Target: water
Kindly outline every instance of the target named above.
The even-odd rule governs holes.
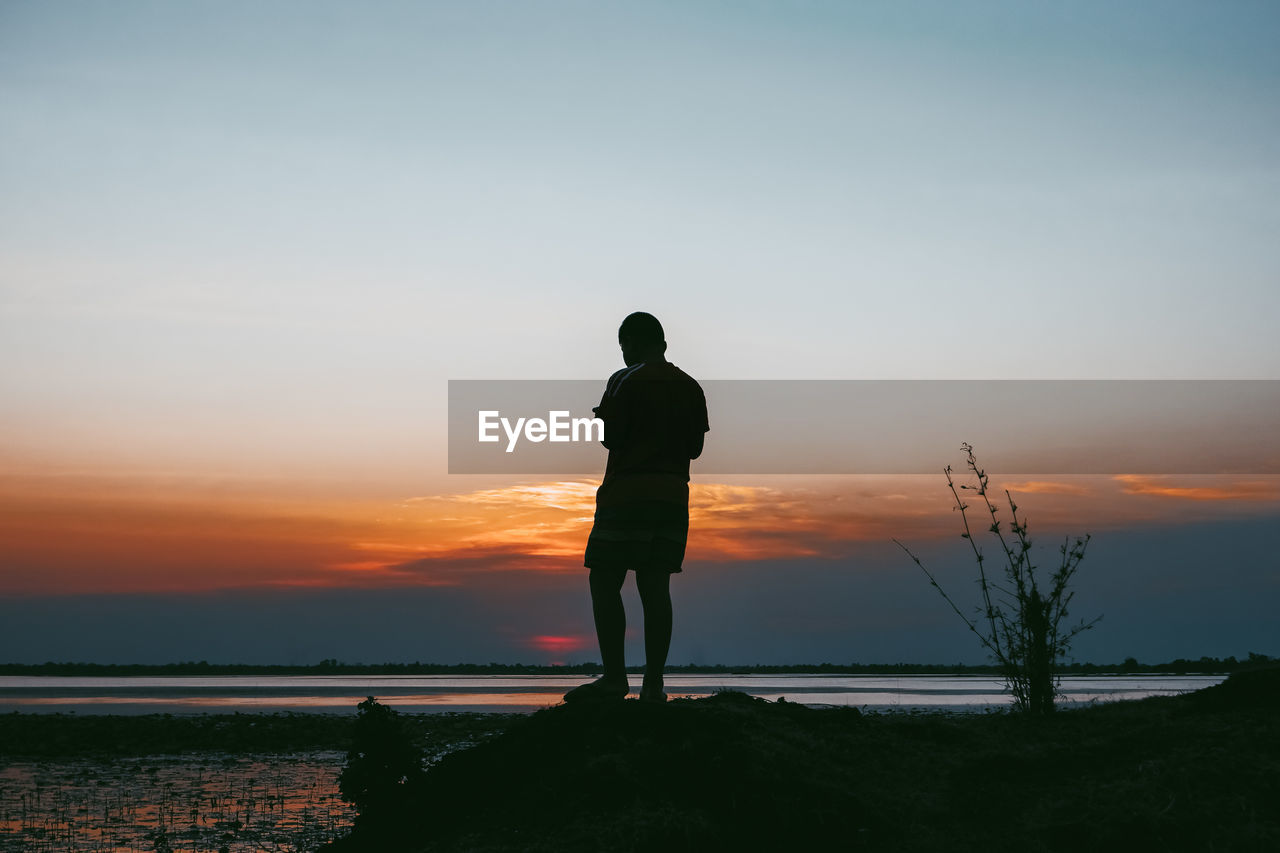
[[[356,705],[368,695],[408,713],[455,711],[528,712],[559,703],[564,691],[586,680],[584,676],[475,676],[270,676],[160,677],[0,677],[0,712],[106,714],[280,712],[354,713]],[[671,697],[703,696],[728,688],[772,700],[782,699],[814,706],[854,706],[870,710],[913,709],[980,711],[1009,706],[1012,700],[998,677],[975,675],[903,675],[899,676],[821,675],[678,674],[666,676],[666,690]],[[1066,705],[1178,694],[1220,683],[1226,676],[1108,675],[1063,677],[1062,688]],[[633,690],[639,687],[640,676],[631,676]]]
[[[289,853],[312,850],[350,830],[355,809],[340,798],[336,784],[346,753],[329,750],[285,755],[229,755],[214,753],[8,763],[0,766],[0,853],[120,853],[168,849],[244,853],[268,850]]]

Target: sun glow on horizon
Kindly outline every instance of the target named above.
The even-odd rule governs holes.
[[[347,501],[192,488],[144,486],[124,478],[109,487],[99,477],[83,487],[72,477],[60,476],[35,488],[27,481],[7,484],[0,493],[0,532],[6,545],[5,593],[197,592],[249,587],[487,586],[512,573],[571,574],[582,571],[582,554],[592,521],[596,480],[551,480],[389,500],[369,498]],[[918,542],[955,535],[958,521],[945,485],[935,476],[902,477],[759,478],[765,482],[694,482],[691,487],[688,561],[711,563],[781,559],[839,559],[895,538]],[[1177,523],[1275,512],[1280,505],[1280,478],[1117,476],[993,480],[1001,499],[1007,486],[1037,531],[1095,532],[1140,524]]]

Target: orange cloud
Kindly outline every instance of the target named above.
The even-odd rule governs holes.
[[[1239,501],[1252,502],[1275,501],[1280,498],[1280,491],[1274,481],[1235,481],[1214,485],[1176,485],[1172,478],[1137,475],[1118,475],[1113,478],[1120,484],[1124,493],[1134,495],[1150,495],[1196,501]]]
[[[596,481],[580,480],[516,483],[503,487],[397,499],[367,485],[356,495],[347,484],[310,485],[282,496],[277,486],[195,478],[61,475],[0,478],[0,594],[43,592],[199,591],[248,586],[438,586],[480,584],[512,590],[513,573],[537,576],[582,572],[582,553],[592,524]],[[708,562],[847,556],[867,542],[912,541],[956,535],[960,524],[940,476],[919,475],[906,477],[777,477],[691,485],[689,560]],[[1163,478],[1132,476],[1021,481],[1007,485],[1011,492],[1037,495],[1019,510],[1037,532],[1059,529],[1075,533],[1139,524],[1169,523],[1273,510],[1280,502],[1280,477],[1230,481],[1219,478]]]
[[[1060,481],[1032,480],[1005,484],[1001,487],[1013,493],[1026,494],[1050,494],[1080,496],[1086,496],[1092,493],[1087,487],[1079,484]]]

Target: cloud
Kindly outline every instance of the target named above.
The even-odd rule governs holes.
[[[0,493],[0,537],[7,543],[0,565],[0,593],[194,591],[251,586],[271,588],[511,586],[513,576],[566,574],[580,571],[593,516],[596,480],[518,482],[506,487],[402,498],[370,497],[341,501],[214,493],[118,482],[113,493],[72,479],[34,491],[6,486]],[[958,534],[959,521],[944,483],[936,476],[878,477],[780,477],[691,484],[689,562],[720,563],[815,558],[841,559],[865,543],[936,540]],[[1271,513],[1280,501],[1280,477],[1234,480],[1219,477],[1173,478],[1126,476],[1021,481],[1007,485],[1011,492],[1036,494],[1019,513],[1031,513],[1035,533],[1079,532]]]
[[[583,571],[581,550],[575,552],[572,559],[553,555],[531,554],[517,544],[502,546],[478,547],[448,551],[414,560],[382,566],[377,570],[373,580],[383,585],[409,584],[416,585],[463,585],[504,574],[559,573]],[[351,576],[334,579],[349,583]],[[505,577],[500,583],[509,584],[513,581]]]
[[[1179,484],[1170,477],[1161,477],[1138,475],[1118,475],[1113,478],[1121,484],[1123,493],[1134,495],[1147,495],[1195,501],[1221,501],[1270,502],[1280,499],[1280,490],[1275,482],[1255,480],[1247,481],[1231,481],[1219,484],[1191,485]]]
[[[208,660],[212,662],[309,663],[332,657],[347,661],[536,662],[598,660],[591,620],[589,591],[583,575],[524,571],[486,576],[495,583],[385,588],[242,589],[200,593],[0,596],[0,647],[9,661],[77,660],[121,663]],[[912,564],[893,546],[868,543],[839,560],[817,558],[688,564],[675,584],[676,624],[670,660],[675,663],[895,662],[982,662],[984,653]],[[1115,532],[1096,538],[1077,578],[1073,612],[1083,617],[1106,614],[1098,629],[1081,634],[1076,659],[1115,662],[1130,654],[1144,660],[1280,651],[1275,614],[1280,598],[1271,556],[1280,518],[1254,518]],[[925,543],[919,551],[966,613],[977,603],[972,564],[959,539]],[[624,594],[633,627],[640,623],[634,583],[628,580]],[[627,639],[627,661],[643,662],[643,636]],[[478,567],[460,562],[451,567],[461,573]],[[1052,556],[1055,544],[1047,541],[1042,550]]]
[[[541,507],[589,514],[594,511],[596,490],[599,484],[593,481],[555,481],[546,483],[518,485],[499,489],[482,490],[464,494],[449,496],[450,500],[458,503],[508,507],[515,505],[525,506],[535,504]]]
[[[1042,494],[1051,494],[1077,496],[1087,496],[1091,494],[1091,490],[1081,484],[1058,481],[1036,480],[1003,484],[1003,488],[1013,493]]]

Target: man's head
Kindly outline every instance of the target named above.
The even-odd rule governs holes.
[[[643,312],[635,312],[626,317],[619,328],[618,337],[625,364],[629,366],[637,363],[662,361],[666,348],[664,332],[660,323],[653,315]]]

